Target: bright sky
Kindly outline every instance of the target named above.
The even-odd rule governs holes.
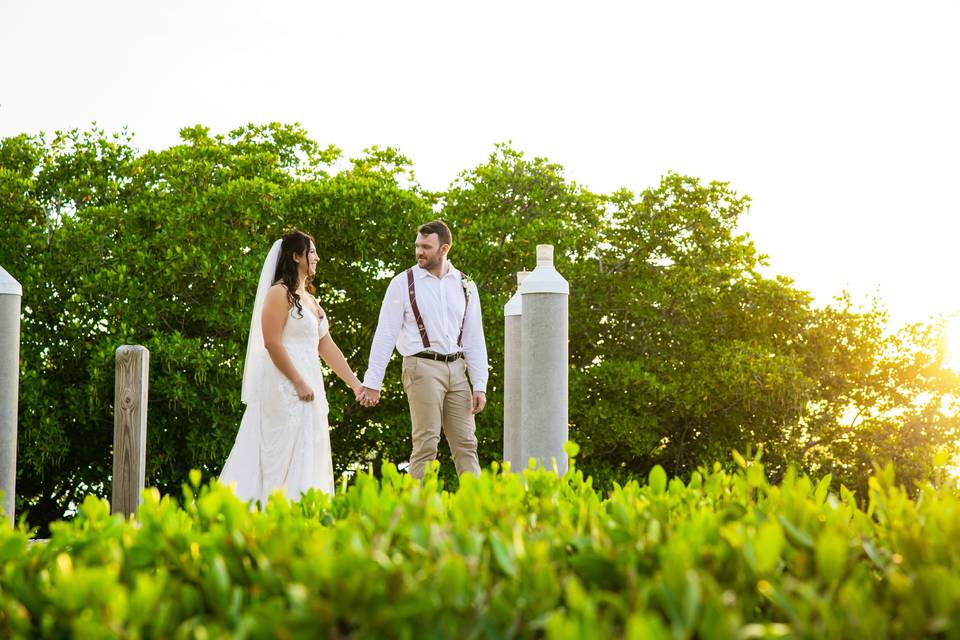
[[[176,144],[180,127],[201,123],[220,133],[247,122],[300,121],[320,144],[335,144],[353,155],[372,145],[395,146],[411,157],[422,185],[442,190],[459,172],[483,161],[499,140],[565,165],[568,177],[598,192],[653,186],[667,169],[728,182],[754,200],[745,228],[771,260],[773,271],[791,276],[823,302],[846,287],[860,299],[878,293],[897,319],[909,321],[960,310],[960,251],[956,250],[960,223],[960,4],[952,1],[782,2],[771,1],[543,2],[254,1],[76,2],[41,0],[0,0],[0,136],[98,125],[113,131],[127,124],[142,149]]]

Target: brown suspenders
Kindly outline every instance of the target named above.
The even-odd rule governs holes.
[[[425,349],[430,349],[430,343],[421,314],[417,305],[413,273],[412,268],[406,270],[407,288],[413,314],[418,327],[422,342]],[[466,286],[463,287],[465,305],[457,345],[462,348],[462,340],[467,308],[468,296]],[[467,279],[466,275],[461,272],[461,278],[464,284]]]
[[[416,300],[413,271],[412,273],[412,268],[406,271],[408,289],[408,293],[414,317],[418,327],[424,348],[429,350],[430,343]]]
[[[461,278],[463,287],[464,299],[464,310],[460,330],[458,337],[457,346],[462,349],[462,340],[467,310],[468,300],[469,299],[466,287],[466,277],[461,271]]]

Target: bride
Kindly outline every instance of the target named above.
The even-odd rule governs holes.
[[[219,479],[223,484],[233,484],[236,494],[243,500],[259,500],[264,506],[270,493],[278,489],[294,499],[313,486],[329,494],[335,492],[328,422],[328,408],[318,356],[358,395],[362,389],[362,383],[350,368],[329,332],[329,321],[313,294],[311,279],[315,273],[318,257],[313,238],[299,231],[293,231],[274,243],[263,265],[254,305],[243,376],[242,401],[247,405],[234,445]]]

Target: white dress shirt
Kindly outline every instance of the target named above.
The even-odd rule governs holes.
[[[464,290],[460,272],[448,262],[449,269],[444,277],[438,278],[428,271],[417,266],[412,266],[417,304],[430,342],[430,351],[442,354],[452,354],[462,351],[457,342],[463,320],[462,350],[466,359],[468,374],[474,391],[485,392],[488,376],[488,362],[482,325],[480,301],[476,285],[470,281],[467,291],[466,317],[464,322]],[[425,350],[409,299],[405,270],[391,280],[383,301],[363,383],[368,388],[379,390],[390,358],[395,347],[402,356],[409,356]]]

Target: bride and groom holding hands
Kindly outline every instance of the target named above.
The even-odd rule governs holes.
[[[330,333],[330,321],[314,295],[312,282],[319,259],[313,238],[295,230],[274,243],[263,265],[254,304],[243,376],[242,399],[246,407],[235,442],[221,474],[221,483],[232,484],[240,499],[265,501],[276,488],[295,498],[312,487],[333,494],[334,481],[326,396],[319,358],[351,389],[362,406],[375,406],[379,401],[382,381],[394,348],[402,355],[402,383],[408,399],[412,428],[412,450],[407,473],[419,480],[436,456],[441,431],[448,440],[458,474],[480,472],[475,431],[475,415],[484,409],[488,367],[477,286],[447,260],[453,238],[446,224],[438,220],[419,226],[414,247],[417,264],[394,277],[386,290],[363,381],[353,372]]]

